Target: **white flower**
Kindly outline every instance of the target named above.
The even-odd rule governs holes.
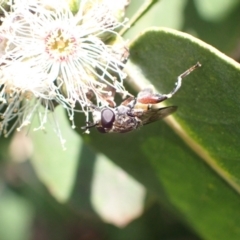
[[[46,6],[46,1],[18,0],[12,7],[13,11],[9,13],[5,13],[5,18],[2,19],[3,23],[0,30],[1,49],[0,72],[1,76],[0,85],[0,113],[4,116],[1,125],[6,127],[8,120],[21,113],[20,127],[30,122],[34,111],[41,103],[45,106],[54,101],[62,105],[67,109],[70,118],[72,121],[76,105],[79,103],[81,107],[80,111],[85,112],[88,120],[89,107],[92,103],[98,106],[107,105],[106,95],[109,95],[109,87],[122,94],[126,94],[123,84],[123,79],[126,77],[122,70],[124,67],[124,60],[119,49],[123,48],[124,42],[120,42],[120,48],[110,45],[106,45],[104,41],[108,40],[113,37],[119,37],[115,30],[124,24],[119,22],[111,14],[111,10],[106,5],[96,1],[92,1],[93,6],[88,10],[89,1],[82,1],[78,12],[74,15],[66,3],[60,0],[57,7],[53,10],[53,5]],[[47,118],[47,108],[45,107],[44,119],[41,123],[42,127]],[[18,101],[25,100],[29,103],[23,107]]]
[[[36,73],[36,69],[33,70],[28,68],[28,65],[20,64],[16,62],[9,67],[4,69],[4,76],[0,71],[0,115],[1,119],[0,126],[0,131],[7,137],[15,127],[19,131],[24,127],[30,124],[33,116],[37,113],[40,124],[38,128],[33,130],[44,129],[44,124],[48,121],[49,110],[54,110],[54,99],[57,92],[57,88],[51,92],[45,90],[49,89],[47,81],[44,80],[44,73],[40,72],[37,74],[42,75],[42,81],[33,81]],[[61,135],[60,129],[56,124],[55,130],[63,146],[65,141]],[[54,114],[52,111],[53,118],[55,118]]]

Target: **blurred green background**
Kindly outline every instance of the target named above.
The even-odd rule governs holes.
[[[38,132],[28,133],[17,133],[8,139],[0,138],[0,240],[7,240],[110,240],[153,240],[157,239],[176,240],[217,239],[213,231],[218,231],[216,225],[211,231],[211,223],[201,215],[201,208],[192,219],[180,208],[190,209],[183,200],[182,205],[178,205],[182,192],[179,192],[177,201],[166,191],[165,186],[171,185],[169,179],[177,182],[185,173],[177,175],[177,169],[183,166],[175,166],[176,171],[171,174],[163,169],[172,163],[161,162],[162,166],[157,172],[165,179],[161,182],[157,173],[149,177],[149,173],[154,173],[158,166],[154,161],[149,164],[148,159],[149,150],[152,146],[152,156],[159,150],[162,156],[168,158],[173,151],[169,142],[175,142],[178,147],[177,152],[184,155],[182,164],[186,164],[188,170],[193,172],[197,169],[199,174],[209,171],[208,175],[204,176],[208,182],[208,190],[223,184],[223,190],[219,190],[215,196],[217,200],[226,196],[224,186],[230,193],[233,205],[229,205],[229,212],[225,214],[230,219],[231,213],[238,215],[238,194],[221,179],[215,179],[211,169],[202,162],[200,158],[188,149],[179,137],[169,130],[165,123],[141,130],[129,136],[118,137],[101,135],[95,132],[90,136],[82,135],[81,130],[73,131],[70,126],[62,109],[57,109],[59,121],[66,141],[67,151],[62,151],[59,141],[51,131],[51,126],[47,129],[47,133]],[[156,2],[123,36],[130,41],[138,37],[139,33],[152,26],[167,27],[188,33],[211,45],[235,60],[240,61],[240,2],[235,0],[162,0]],[[228,227],[229,231],[220,239],[224,239],[234,233],[230,239],[240,239],[239,229],[235,229],[235,223],[229,223]],[[145,1],[133,0],[127,10],[127,15],[129,19]],[[185,181],[186,190],[192,193],[198,190],[193,179],[189,178]],[[157,137],[154,133],[156,129],[161,131],[162,136],[160,149],[150,142]],[[204,200],[215,197],[207,194],[198,196],[194,195],[196,203],[202,197]],[[115,148],[111,146],[105,151],[106,145],[112,141],[119,146]],[[198,165],[191,167],[191,157],[199,161]],[[138,163],[138,151],[143,157]],[[194,222],[202,218],[201,226]],[[85,125],[82,118],[78,126]],[[153,138],[147,138],[151,133]],[[212,219],[217,218],[217,212]],[[237,161],[232,164],[237,166]],[[210,208],[215,208],[213,203]],[[196,172],[196,179],[199,179]]]

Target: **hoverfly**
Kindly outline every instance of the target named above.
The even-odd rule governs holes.
[[[88,123],[81,129],[87,130],[90,128],[95,127],[102,133],[122,133],[129,132],[133,130],[137,129],[142,126],[153,122],[168,116],[177,110],[177,106],[172,106],[157,108],[155,104],[157,104],[163,101],[172,97],[180,88],[182,83],[182,79],[191,73],[191,72],[202,65],[199,62],[193,66],[180,75],[178,76],[175,88],[168,94],[153,93],[153,89],[149,88],[144,89],[138,93],[137,97],[129,97],[118,106],[113,108],[109,107],[104,107],[100,108],[93,106],[93,110],[92,114],[93,118],[93,123]]]

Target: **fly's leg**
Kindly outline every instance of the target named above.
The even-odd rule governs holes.
[[[176,86],[169,94],[164,95],[162,95],[166,97],[166,99],[168,99],[172,97],[180,88],[182,83],[182,79],[186,77],[188,75],[193,71],[198,68],[202,66],[201,65],[198,61],[195,65],[190,68],[180,75],[179,75],[177,79]]]
[[[137,101],[138,103],[147,104],[156,104],[161,102],[172,97],[180,88],[182,83],[182,79],[188,75],[193,71],[198,68],[202,66],[201,65],[199,62],[193,66],[180,75],[178,76],[175,88],[170,92],[171,93],[165,94],[153,93],[153,89],[151,88],[147,88],[140,91],[137,97]]]

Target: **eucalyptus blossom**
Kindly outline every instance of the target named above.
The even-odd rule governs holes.
[[[54,2],[26,0],[19,0],[10,5],[10,12],[3,9],[4,15],[1,20],[0,35],[1,60],[0,65],[0,112],[1,116],[0,131],[5,133],[9,132],[8,124],[10,120],[16,119],[15,124],[18,130],[25,126],[30,124],[34,113],[38,113],[40,121],[39,129],[43,129],[48,117],[49,111],[54,112],[55,105],[62,105],[67,111],[73,127],[75,127],[73,120],[76,110],[85,113],[87,122],[93,104],[99,107],[109,105],[109,98],[114,103],[114,93],[116,92],[122,95],[128,95],[123,85],[123,81],[126,76],[123,70],[128,54],[128,50],[124,42],[117,32],[126,22],[124,18],[121,22],[118,14],[110,9],[106,1],[81,1],[77,11],[72,11],[66,1],[60,1]],[[42,105],[44,110],[39,110]]]

